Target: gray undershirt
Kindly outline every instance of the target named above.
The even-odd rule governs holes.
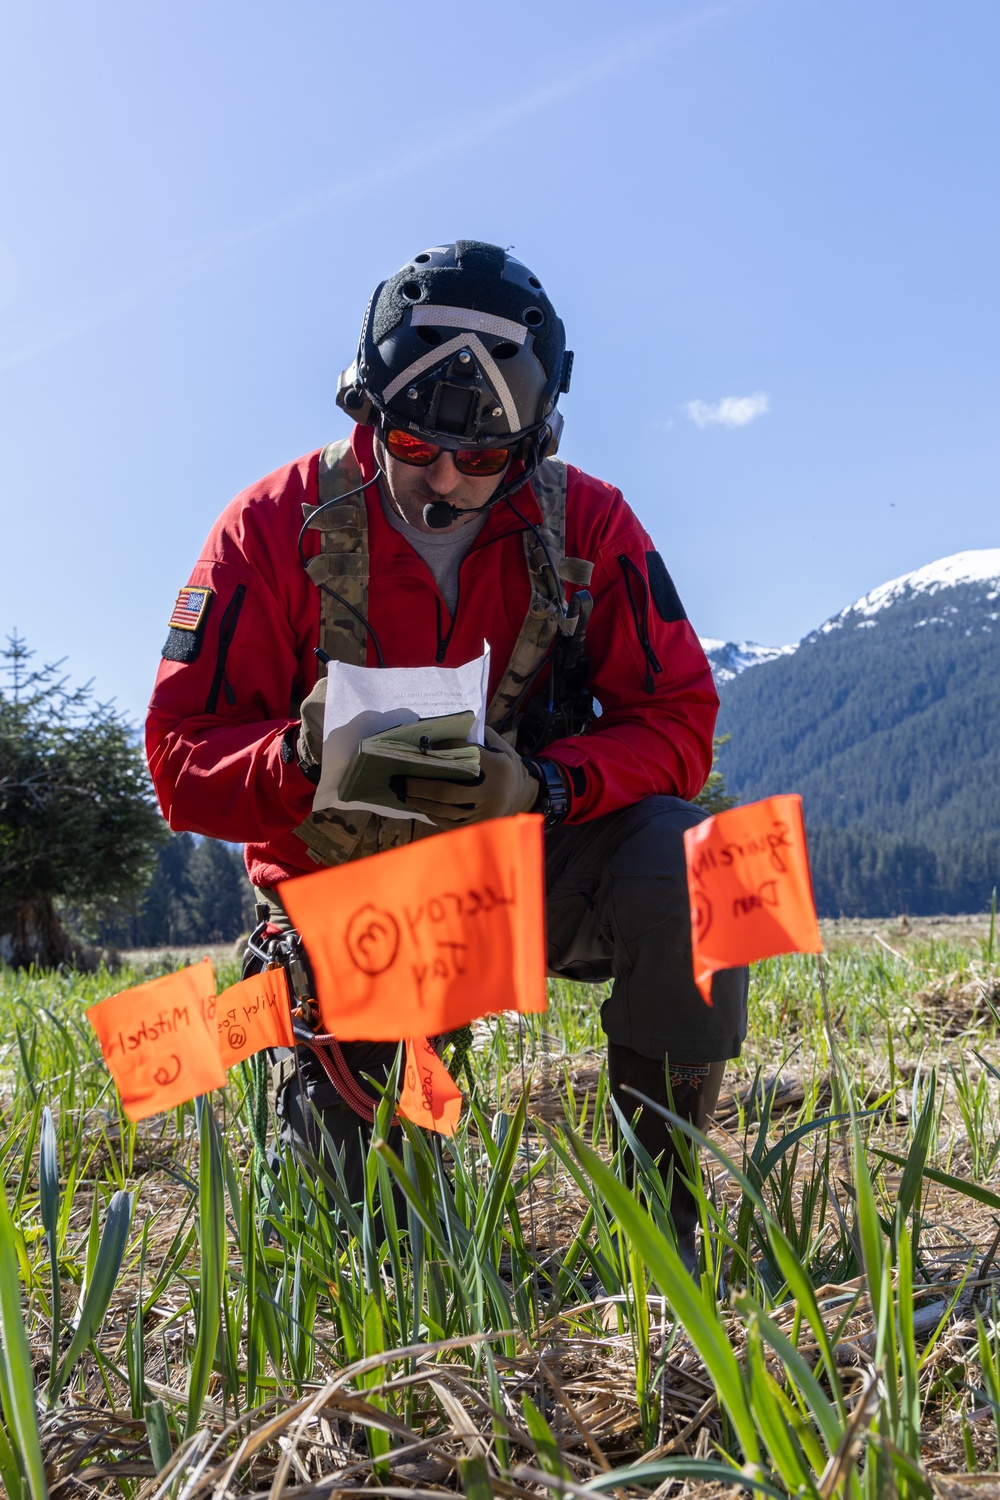
[[[486,522],[488,511],[455,529],[435,532],[424,532],[409,524],[386,498],[379,486],[379,494],[384,514],[390,525],[404,537],[428,567],[433,576],[450,615],[454,614],[459,592],[459,571],[461,564]]]

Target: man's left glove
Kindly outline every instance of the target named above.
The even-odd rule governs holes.
[[[318,781],[322,754],[327,684],[327,677],[319,678],[308,696],[303,700],[300,710],[300,726],[296,746],[298,762],[301,769],[314,782]]]
[[[479,782],[458,784],[441,780],[406,777],[404,798],[407,806],[426,815],[440,828],[445,830],[488,819],[531,811],[538,799],[540,785],[518,753],[491,728],[485,728],[485,745],[480,754],[481,773]]]

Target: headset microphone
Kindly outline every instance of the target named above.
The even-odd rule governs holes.
[[[432,529],[444,529],[449,527],[461,516],[469,513],[447,502],[439,500],[426,504],[422,513],[425,524]]]
[[[447,529],[458,519],[480,514],[490,509],[499,502],[506,499],[511,492],[522,487],[534,471],[533,467],[532,470],[519,475],[513,482],[500,488],[497,493],[481,506],[472,508],[462,508],[442,500],[433,501],[424,506],[422,513],[425,524],[432,529]]]

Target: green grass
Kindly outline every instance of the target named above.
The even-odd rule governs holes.
[[[931,1496],[931,1473],[993,1465],[1000,1423],[1000,1319],[994,1246],[1000,1223],[997,982],[992,937],[983,944],[925,940],[898,951],[843,945],[827,961],[830,1032],[825,1026],[814,960],[798,956],[756,966],[749,1041],[694,1173],[704,1230],[700,1281],[682,1270],[659,1177],[647,1159],[630,1189],[612,1138],[599,1020],[600,990],[555,983],[549,1013],[521,1024],[503,1017],[477,1029],[470,1102],[455,1140],[443,1144],[407,1126],[401,1154],[386,1145],[387,1101],[359,1212],[320,1161],[261,1173],[252,1159],[247,1101],[238,1069],[225,1092],[133,1127],[122,1114],[84,1012],[96,1000],[149,974],[0,974],[0,1401],[0,1482],[11,1497],[157,1494],[211,1495],[295,1492],[336,1474],[336,1488],[516,1496],[542,1492],[680,1493],[685,1482],[779,1496]]]

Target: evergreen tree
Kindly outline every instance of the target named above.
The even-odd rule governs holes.
[[[152,878],[140,897],[109,907],[96,931],[100,941],[124,948],[166,948],[232,941],[253,926],[253,895],[240,851],[228,844],[182,832],[172,834],[159,852]]]
[[[0,656],[7,682],[0,686],[0,958],[15,966],[52,966],[79,958],[78,946],[62,927],[56,902],[81,909],[129,897],[146,885],[165,827],[156,809],[142,751],[130,727],[110,705],[94,702],[89,686],[69,688],[56,663],[37,669],[30,666],[32,653],[15,633]]]
[[[198,929],[195,941],[216,943],[234,940],[247,925],[245,913],[245,896],[249,898],[250,890],[242,859],[231,846],[206,837],[197,844],[191,856],[188,873],[192,889],[190,908],[192,924]]]
[[[160,851],[152,880],[142,898],[138,914],[136,946],[150,947],[186,945],[198,941],[195,913],[195,889],[191,874],[191,863],[198,844],[190,832],[172,833],[170,839]]]
[[[713,738],[713,761],[712,768],[703,789],[693,800],[696,805],[702,808],[711,815],[728,809],[736,804],[738,798],[728,795],[723,775],[718,767],[718,755],[720,748],[728,742],[731,736],[727,735]]]

